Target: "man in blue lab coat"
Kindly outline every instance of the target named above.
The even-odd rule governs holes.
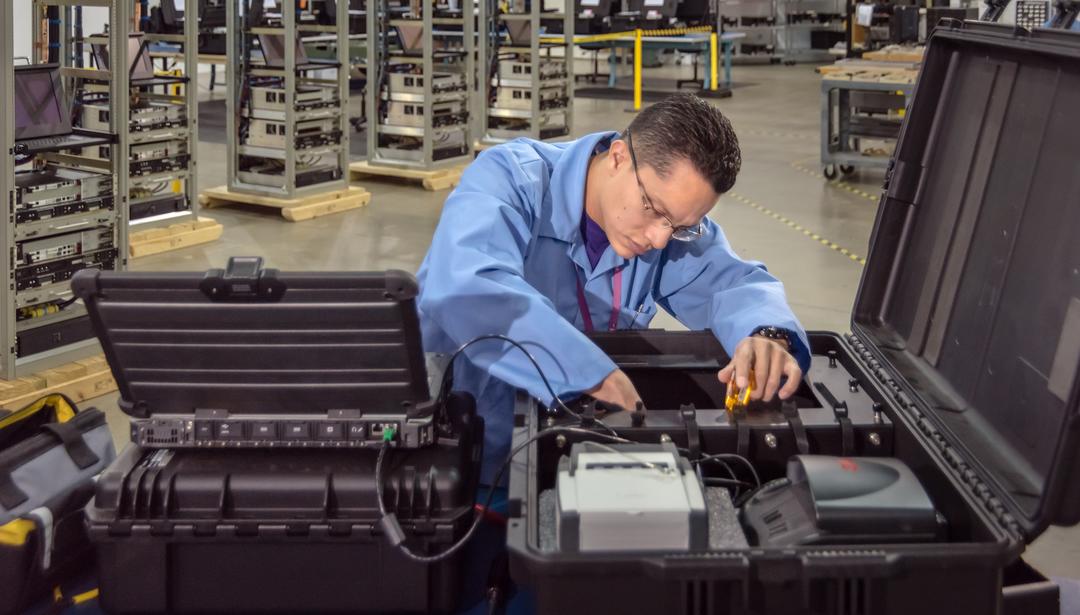
[[[718,374],[744,388],[752,368],[756,383],[754,399],[791,396],[811,359],[805,334],[786,301],[782,285],[759,263],[744,261],[734,253],[718,225],[706,216],[721,195],[733,186],[742,158],[731,124],[717,108],[690,94],[678,94],[643,110],[623,133],[597,133],[563,144],[521,139],[487,150],[465,171],[460,184],[447,199],[432,244],[419,272],[419,307],[425,351],[446,354],[479,335],[502,334],[524,345],[537,360],[558,396],[566,398],[584,394],[631,410],[641,398],[626,375],[584,334],[589,330],[645,329],[660,306],[692,330],[711,329],[734,360]],[[454,365],[455,388],[473,393],[486,424],[484,480],[489,483],[509,451],[514,391],[522,388],[547,405],[553,400],[535,369],[522,353],[500,340],[474,343]]]
[[[465,171],[460,184],[447,199],[432,244],[419,272],[419,307],[425,351],[447,354],[480,335],[502,334],[524,345],[535,358],[557,395],[565,399],[583,394],[631,410],[641,398],[628,378],[585,334],[592,330],[645,329],[660,306],[692,330],[711,329],[733,359],[717,376],[745,388],[752,369],[756,382],[753,399],[792,396],[811,358],[805,333],[787,304],[782,285],[759,263],[744,261],[734,253],[718,225],[705,216],[733,185],[742,160],[732,125],[717,108],[692,95],[678,94],[643,110],[623,133],[597,133],[563,144],[521,139],[487,150]],[[514,391],[521,388],[548,405],[553,399],[528,357],[505,342],[488,340],[471,345],[454,364],[455,389],[472,392],[486,424],[483,482],[490,485],[510,450]]]

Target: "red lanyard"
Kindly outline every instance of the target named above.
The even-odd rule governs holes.
[[[608,331],[616,331],[618,326],[619,320],[621,300],[621,276],[622,268],[615,269],[612,281],[612,292],[613,298],[612,311],[609,323]],[[577,280],[577,289],[579,308],[581,314],[584,322],[586,332],[592,332],[594,329],[590,311],[585,296],[583,287],[579,277]]]

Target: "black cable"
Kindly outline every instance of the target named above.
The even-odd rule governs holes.
[[[743,481],[735,479],[736,480],[722,478],[708,477],[702,477],[703,484],[707,486],[738,487],[753,487],[753,484]]]
[[[476,337],[462,345],[452,354],[445,369],[437,398],[438,402],[437,407],[442,407],[448,393],[448,385],[451,377],[454,362],[461,353],[470,346],[478,342],[488,340],[500,340],[510,344],[522,352],[531,363],[539,375],[550,396],[561,410],[578,420],[579,424],[586,426],[590,422],[598,424],[615,437],[619,437],[617,432],[601,420],[596,418],[587,419],[580,414],[569,408],[555,392],[539,363],[525,347],[516,341],[504,335],[498,334],[489,334]]]
[[[574,427],[553,427],[535,434],[511,450],[497,473],[481,509],[477,511],[470,527],[458,541],[437,555],[423,556],[415,554],[403,542],[395,541],[394,536],[388,536],[392,543],[408,558],[419,563],[428,564],[442,561],[462,548],[474,534],[490,508],[494,494],[513,458],[530,444],[544,437],[567,433],[600,438],[620,443],[632,443],[630,440]],[[381,519],[380,524],[386,523],[392,530],[393,534],[403,539],[404,534],[394,514],[387,511],[384,499],[384,490],[382,468],[387,452],[390,448],[388,442],[384,442],[377,459],[375,471],[376,494]]]
[[[739,481],[734,472],[728,464],[721,459],[716,458],[712,458],[708,461],[721,465],[724,469],[732,481],[744,484],[749,487],[753,487],[752,483],[747,483],[743,481]],[[741,491],[741,487],[733,483],[734,488],[733,499],[737,499]],[[698,468],[700,477],[703,483],[705,482],[705,477],[700,471],[703,465],[690,462]],[[679,451],[689,458],[690,456],[689,449],[679,448]]]
[[[69,299],[62,301],[56,302],[57,307],[61,310],[68,308],[80,299],[76,296],[74,296]]]
[[[708,461],[723,460],[731,459],[740,461],[747,467],[754,478],[757,487],[760,487],[762,483],[759,476],[751,463],[743,456],[735,454],[728,454],[723,453],[717,454],[707,455],[695,460],[690,461],[692,464],[696,464]]]

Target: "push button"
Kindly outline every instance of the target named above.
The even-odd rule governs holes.
[[[326,422],[317,424],[317,435],[320,440],[343,440],[345,435],[342,424],[337,422]]]
[[[261,441],[277,439],[276,423],[271,421],[260,421],[253,424],[252,429],[252,439]]]
[[[222,440],[241,440],[244,438],[243,431],[243,423],[232,421],[219,421],[217,424],[217,439]]]
[[[283,436],[285,440],[306,440],[310,439],[310,425],[306,422],[286,422]]]
[[[195,435],[195,439],[201,441],[208,441],[214,439],[214,426],[212,422],[208,421],[196,421],[194,427]]]

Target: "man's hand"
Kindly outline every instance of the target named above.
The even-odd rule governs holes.
[[[612,372],[597,386],[586,392],[596,400],[619,406],[628,411],[634,411],[637,403],[642,400],[628,376],[622,370],[617,369]]]
[[[771,401],[778,391],[780,399],[786,399],[795,393],[800,383],[802,374],[800,367],[783,342],[759,336],[751,336],[742,340],[736,348],[731,362],[717,373],[719,380],[727,385],[734,377],[736,387],[743,391],[749,384],[749,379],[752,369],[755,381],[755,385],[750,397],[751,400]],[[781,378],[786,375],[788,379],[781,390],[780,386]]]

